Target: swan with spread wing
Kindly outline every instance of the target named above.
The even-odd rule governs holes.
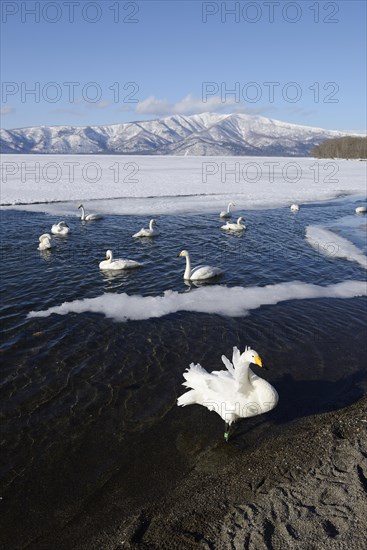
[[[209,373],[199,364],[191,363],[189,367],[184,374],[185,381],[183,385],[190,389],[178,398],[177,405],[182,406],[193,404],[199,404],[220,415],[225,422],[225,429],[224,438],[228,442],[230,425],[241,418],[247,418],[268,412],[276,406],[278,401],[277,391],[265,380],[256,375],[250,368],[250,363],[262,367],[262,361],[257,352],[246,346],[245,351],[241,354],[238,348],[234,346],[233,351],[232,363],[226,356],[222,355],[222,360],[226,369]]]

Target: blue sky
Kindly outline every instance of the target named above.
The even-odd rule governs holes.
[[[362,131],[366,130],[366,5],[364,1],[319,2],[303,0],[297,2],[279,1],[228,2],[174,1],[121,1],[117,0],[83,1],[8,1],[1,2],[2,128],[12,128],[45,125],[97,125],[158,118],[176,113],[190,114],[208,111],[221,113],[240,112],[262,115],[298,124],[334,129]]]

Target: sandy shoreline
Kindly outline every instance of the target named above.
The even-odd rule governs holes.
[[[273,548],[277,550],[330,549],[366,549],[367,502],[367,395],[357,402],[347,408],[294,420],[286,425],[278,423],[265,433],[261,422],[249,429],[245,421],[240,424],[231,444],[225,444],[219,436],[217,417],[198,407],[192,407],[182,430],[182,409],[173,408],[157,425],[147,432],[145,452],[138,454],[137,449],[123,458],[119,471],[84,505],[80,513],[73,517],[60,518],[52,530],[45,528],[28,534],[22,545],[19,539],[14,548],[45,549],[106,550],[123,548],[176,549],[207,548],[211,549],[246,548],[259,550]],[[195,430],[195,425],[206,423],[205,435]]]

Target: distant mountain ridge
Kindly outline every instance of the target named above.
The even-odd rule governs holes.
[[[350,132],[328,130],[292,124],[264,117],[244,114],[226,114],[204,113],[190,116],[175,115],[161,119],[102,126],[87,126],[83,127],[69,126],[44,126],[0,131],[0,151],[4,153],[85,154],[157,155],[204,156],[309,156],[313,147],[328,139],[350,135],[357,135]]]

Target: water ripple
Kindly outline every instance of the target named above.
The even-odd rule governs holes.
[[[41,319],[26,319],[29,311],[46,309],[82,298],[94,298],[105,293],[156,296],[168,289],[182,293],[187,290],[183,280],[184,260],[177,255],[184,248],[189,250],[194,264],[206,263],[222,267],[225,273],[221,283],[229,287],[265,286],[296,280],[323,286],[364,279],[365,271],[358,264],[318,254],[305,240],[305,226],[320,223],[320,218],[337,226],[337,219],[347,216],[350,206],[339,202],[305,207],[295,217],[286,209],[243,212],[247,229],[242,236],[224,234],[219,228],[222,222],[214,215],[158,217],[160,236],[151,241],[137,242],[130,236],[150,220],[131,216],[110,216],[95,224],[82,225],[77,218],[65,219],[73,231],[67,239],[55,239],[55,248],[47,255],[36,251],[38,237],[57,221],[54,217],[42,214],[4,211],[1,217],[3,233],[1,272],[3,325],[1,355],[3,365],[0,386],[3,455],[1,473],[10,495],[21,495],[23,483],[30,483],[37,463],[46,464],[52,478],[56,477],[59,465],[71,460],[75,471],[67,484],[71,491],[74,484],[81,493],[86,490],[76,474],[75,464],[83,464],[87,473],[79,475],[90,483],[107,475],[107,470],[115,468],[128,434],[141,434],[174,407],[176,395],[181,393],[182,373],[192,360],[211,370],[219,367],[221,354],[231,355],[232,346],[253,345],[270,368],[268,379],[279,389],[280,401],[274,417],[264,420],[270,423],[313,413],[316,407],[341,406],[366,389],[366,298],[360,298],[287,302],[254,310],[249,317],[229,318],[205,313],[177,312],[158,319],[117,323],[93,313],[72,314]],[[139,260],[145,265],[134,273],[105,276],[97,267],[110,247],[116,256]]]

